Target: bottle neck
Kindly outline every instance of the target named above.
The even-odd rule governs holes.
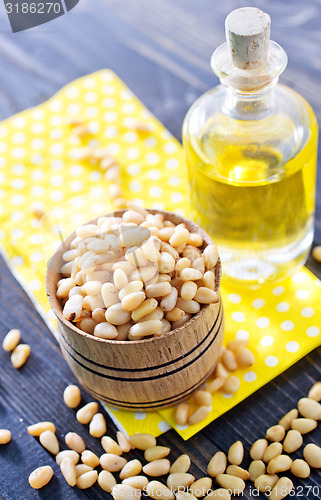
[[[225,85],[221,78],[221,84],[225,87],[225,97],[222,106],[223,113],[231,118],[243,120],[250,120],[261,119],[272,113],[274,109],[274,88],[279,78],[275,78],[271,83],[258,90],[250,92],[243,92],[235,88]]]

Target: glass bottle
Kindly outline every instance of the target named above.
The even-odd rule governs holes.
[[[304,98],[288,87],[278,84],[278,77],[286,67],[287,57],[283,49],[269,38],[270,30],[270,17],[256,8],[243,8],[232,12],[226,19],[227,42],[217,48],[212,57],[211,64],[213,70],[220,77],[221,85],[207,92],[192,105],[185,118],[183,128],[183,142],[189,176],[192,216],[213,238],[218,245],[223,265],[223,275],[247,283],[262,283],[269,280],[285,278],[293,273],[305,263],[313,241],[318,127],[314,113]]]

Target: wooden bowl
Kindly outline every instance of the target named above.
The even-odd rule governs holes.
[[[159,337],[133,341],[122,341],[101,339],[86,333],[64,318],[60,301],[56,298],[57,283],[61,276],[57,271],[61,268],[63,252],[68,248],[76,233],[72,233],[64,242],[61,247],[49,261],[46,279],[46,290],[50,304],[58,320],[59,343],[65,359],[80,383],[96,398],[118,408],[134,411],[151,411],[172,406],[185,399],[206,381],[215,368],[221,349],[223,338],[223,312],[221,298],[218,303],[203,306],[198,313],[182,326]],[[149,210],[151,214],[161,213],[175,224],[184,223],[189,230],[200,234],[207,245],[213,241],[199,226],[183,217],[164,211]],[[218,291],[221,275],[221,262],[216,267],[216,291]],[[123,209],[108,215],[122,215]]]

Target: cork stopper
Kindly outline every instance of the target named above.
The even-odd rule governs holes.
[[[227,17],[225,23],[227,44],[229,55],[233,64],[239,68],[244,69],[250,69],[258,67],[266,61],[269,48],[271,19],[269,15],[257,8],[251,7],[245,7],[232,11]]]

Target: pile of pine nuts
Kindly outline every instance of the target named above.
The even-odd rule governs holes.
[[[220,390],[224,393],[229,394],[233,394],[237,392],[240,386],[240,379],[236,376],[230,374],[240,368],[251,367],[255,361],[253,353],[247,348],[248,340],[233,340],[228,343],[226,348],[222,346],[222,353],[214,372],[214,377],[208,380],[205,388],[194,392],[193,397],[194,402],[197,406],[193,413],[190,405],[186,401],[178,405],[175,414],[175,420],[177,425],[194,425],[204,420],[210,414],[212,407],[212,395],[216,392]]]
[[[62,279],[57,283],[57,296],[62,302],[64,317],[75,324],[82,330],[99,338],[121,340],[139,340],[153,336],[160,336],[186,323],[192,316],[200,311],[202,305],[216,303],[219,299],[215,289],[215,269],[218,264],[218,248],[213,244],[205,246],[203,239],[198,233],[189,232],[183,223],[176,225],[159,214],[154,215],[135,205],[129,204],[130,208],[123,213],[122,217],[100,217],[95,224],[89,224],[79,227],[69,249],[64,252],[63,259],[65,263],[61,268]]]
[[[77,411],[76,417],[79,422],[89,426],[90,434],[100,439],[103,452],[100,456],[87,449],[83,438],[75,432],[68,432],[64,438],[68,449],[59,452],[59,445],[55,434],[56,430],[53,422],[39,422],[28,427],[28,432],[34,436],[38,436],[41,444],[55,457],[67,484],[86,490],[97,482],[104,491],[112,494],[114,500],[129,500],[140,499],[143,491],[156,500],[191,500],[196,500],[203,497],[207,500],[221,499],[230,500],[232,495],[241,495],[246,486],[246,481],[250,480],[261,493],[270,493],[270,500],[281,500],[290,494],[293,488],[293,484],[290,478],[284,476],[279,478],[278,474],[288,471],[300,478],[307,478],[310,474],[310,467],[321,469],[321,448],[312,443],[307,444],[303,451],[303,459],[292,460],[287,454],[298,450],[302,445],[302,435],[316,428],[317,422],[321,420],[321,382],[317,382],[311,389],[307,398],[302,398],[298,403],[298,409],[293,409],[284,416],[278,424],[268,429],[265,438],[257,440],[250,449],[251,463],[248,470],[243,467],[244,449],[242,442],[238,441],[231,445],[226,455],[223,451],[216,452],[208,463],[206,476],[197,479],[188,472],[192,462],[186,454],[179,456],[172,464],[168,458],[171,452],[170,448],[158,445],[154,437],[146,433],[137,433],[128,438],[121,432],[117,432],[115,440],[106,434],[106,423],[102,414],[98,413],[98,404],[94,402],[88,403]],[[29,477],[29,482],[32,487],[38,489],[46,485],[54,475],[51,466],[42,466],[33,471]],[[77,408],[82,400],[77,386],[71,385],[64,390],[64,401],[69,408]],[[128,461],[123,455],[132,449],[142,450],[144,456],[145,466],[143,460],[133,459]],[[166,484],[155,479],[167,475]],[[218,488],[212,490],[213,480],[217,483]],[[119,481],[115,476],[117,472]]]
[[[3,341],[2,346],[4,350],[11,353],[11,362],[14,368],[19,369],[24,365],[28,358],[30,354],[30,346],[27,344],[19,344],[21,336],[19,329],[11,329],[6,335]]]

